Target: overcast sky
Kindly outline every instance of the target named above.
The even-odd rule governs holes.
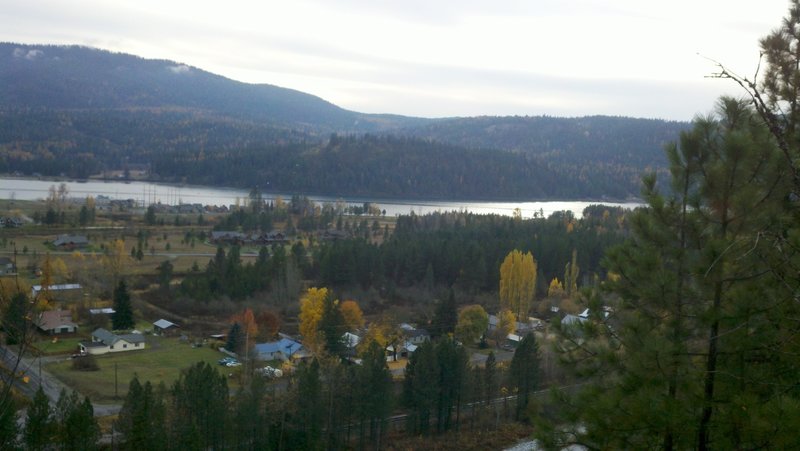
[[[351,0],[213,1],[129,0],[0,0],[0,40],[31,44],[80,44],[152,58],[170,59],[249,83],[267,83],[311,93],[348,109],[368,113],[390,113],[429,117],[491,115],[535,115],[576,116],[601,114],[684,120],[709,112],[717,96],[741,93],[730,81],[704,78],[716,68],[704,56],[720,61],[741,74],[752,75],[758,62],[758,39],[777,27],[788,8],[788,0],[739,1],[735,0]]]

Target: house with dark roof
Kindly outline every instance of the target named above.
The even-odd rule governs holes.
[[[45,333],[52,335],[69,333],[73,333],[77,331],[77,324],[72,321],[72,315],[70,311],[66,310],[50,310],[40,313],[35,322],[36,326]]]
[[[52,245],[58,248],[65,249],[69,249],[84,248],[88,246],[89,242],[87,237],[83,235],[68,235],[58,235],[54,241],[53,239]]]
[[[180,326],[165,319],[160,319],[153,323],[154,329],[153,328],[154,333],[161,335],[169,335],[177,332]]]
[[[120,352],[145,349],[146,344],[144,335],[132,333],[132,334],[117,335],[105,329],[99,328],[92,333],[92,341],[88,342],[80,342],[79,345],[81,353],[97,355],[116,352]]]
[[[411,344],[418,345],[430,340],[431,338],[430,333],[425,329],[417,328],[406,323],[400,324],[400,329],[406,341]]]
[[[215,244],[241,245],[249,241],[249,237],[245,234],[240,232],[232,231],[211,231],[211,242]]]
[[[0,276],[7,275],[11,275],[16,274],[16,267],[13,260],[8,257],[0,257]]]

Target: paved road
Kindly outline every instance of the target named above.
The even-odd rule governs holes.
[[[24,375],[30,377],[27,385],[18,378],[15,380],[15,384],[25,396],[32,398],[36,391],[41,386],[44,392],[48,397],[52,405],[55,405],[63,388],[69,391],[69,387],[59,381],[43,368],[46,363],[67,358],[68,357],[48,357],[30,356],[26,355],[22,357],[17,368],[18,373],[24,371]],[[7,347],[0,347],[0,364],[10,369],[15,365],[18,357],[15,351]],[[94,413],[96,417],[112,415],[119,412],[121,405],[93,404],[94,408]]]

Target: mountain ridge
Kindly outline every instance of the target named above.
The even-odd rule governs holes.
[[[482,165],[497,180],[474,182],[483,197],[521,198],[528,189],[532,196],[627,197],[638,195],[638,178],[645,171],[664,171],[666,164],[662,145],[677,138],[689,123],[610,116],[563,118],[548,116],[484,116],[429,119],[388,114],[367,114],[350,111],[311,94],[272,85],[243,83],[181,63],[79,46],[0,44],[0,171],[83,177],[135,163],[151,166],[153,179],[222,184],[233,174],[209,174],[215,170],[202,159],[235,158],[242,164],[271,164],[261,152],[277,157],[294,175],[290,180],[267,171],[263,175],[286,181],[283,189],[343,192],[314,160],[321,157],[331,167],[355,177],[346,184],[353,193],[375,192],[406,197],[417,189],[420,197],[440,196],[451,187],[455,197],[476,193],[476,188],[466,186],[461,180],[473,180]],[[524,167],[525,177],[539,176],[542,185],[560,181],[577,186],[574,191],[506,181],[503,173],[511,174]],[[346,139],[338,152],[320,154],[334,137],[356,137],[364,135],[384,136],[380,139]],[[365,172],[353,173],[349,166],[366,163],[385,177],[381,180]],[[260,179],[239,172],[228,184],[258,184]],[[452,175],[458,159],[465,161],[458,178]],[[410,173],[391,174],[390,162]],[[453,187],[434,181],[437,170],[442,180],[450,180]],[[303,166],[311,172],[300,174],[292,168]],[[402,165],[405,158],[414,158],[414,166]],[[358,186],[359,180],[368,180],[368,186]],[[593,186],[606,192],[590,192]]]

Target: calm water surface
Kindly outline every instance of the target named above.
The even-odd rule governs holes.
[[[181,186],[144,182],[94,181],[80,182],[63,180],[69,190],[69,197],[80,197],[105,195],[113,199],[133,199],[143,206],[158,202],[173,205],[184,203],[199,203],[205,205],[234,205],[239,199],[243,204],[248,196],[248,191],[239,189],[198,186]],[[342,198],[319,196],[307,196],[318,203],[335,202],[340,199],[349,204],[360,204],[371,202],[379,205],[390,216],[413,213],[420,215],[438,211],[467,211],[479,214],[497,214],[511,216],[516,208],[520,208],[523,218],[530,218],[542,212],[546,217],[557,211],[571,211],[579,218],[586,206],[601,203],[605,205],[627,208],[635,208],[641,204],[633,202],[620,203],[589,201],[544,201],[528,202],[432,201],[362,198]],[[59,185],[62,181],[4,177],[0,177],[0,199],[34,200],[47,198],[49,187]],[[272,200],[279,195],[286,201],[292,196],[286,194],[263,194],[265,199]]]

